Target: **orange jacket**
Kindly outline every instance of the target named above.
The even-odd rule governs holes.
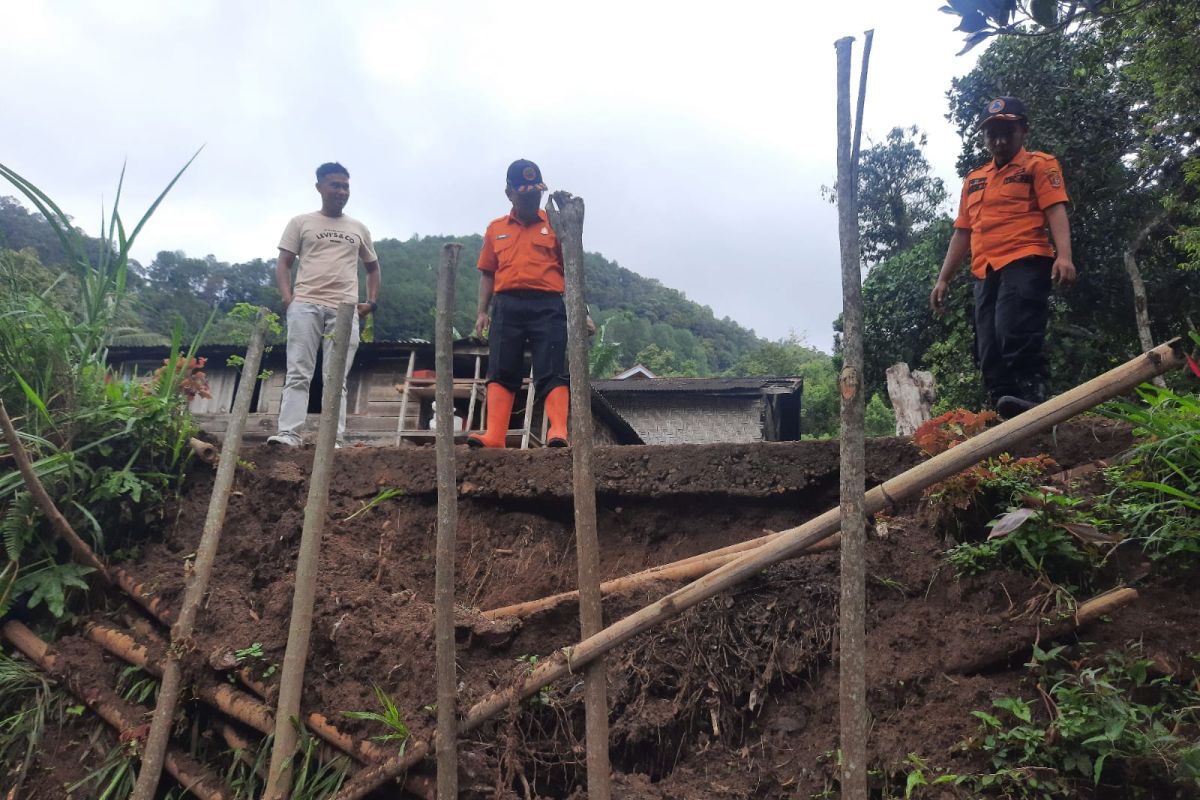
[[[511,213],[492,221],[487,228],[478,264],[479,271],[495,273],[494,291],[501,292],[512,290],[536,290],[562,294],[564,290],[563,257],[558,239],[550,225],[545,211],[539,211],[539,221],[525,225]]]
[[[1032,255],[1055,256],[1048,236],[1044,211],[1052,205],[1069,202],[1057,159],[1045,153],[1021,149],[1009,163],[998,169],[993,161],[969,173],[964,182],[958,213],[953,227],[971,231],[971,271],[977,278],[985,278],[988,266],[997,270],[1018,259]]]

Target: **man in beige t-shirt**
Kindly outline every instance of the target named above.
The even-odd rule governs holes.
[[[359,319],[375,311],[381,282],[379,263],[368,228],[342,212],[349,197],[349,172],[339,163],[325,163],[316,169],[316,188],[322,199],[322,210],[296,216],[288,223],[279,244],[276,278],[287,319],[287,372],[278,421],[278,432],[266,440],[273,445],[297,447],[302,444],[301,430],[307,415],[309,389],[314,372],[318,348],[323,342],[325,371],[323,378],[329,380],[328,370],[337,306],[348,301],[357,304],[346,363],[347,375],[351,367],[359,338]],[[339,448],[344,442],[346,407],[345,374],[338,423],[337,441]],[[367,300],[359,303],[358,260],[363,262],[367,277]],[[300,263],[293,288],[291,272],[298,257]]]

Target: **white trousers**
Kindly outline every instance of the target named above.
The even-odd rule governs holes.
[[[299,441],[307,413],[310,385],[314,374],[319,346],[323,351],[323,380],[328,382],[337,309],[311,303],[292,301],[287,310],[287,371],[278,420],[278,434]],[[359,341],[359,318],[356,312],[353,317],[351,336],[348,350],[338,419],[337,442],[343,443],[346,419],[346,377],[350,371]]]

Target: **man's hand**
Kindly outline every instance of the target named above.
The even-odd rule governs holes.
[[[288,294],[283,296],[282,301],[282,307],[285,317],[289,307],[293,301],[294,297],[292,294],[288,293]]]
[[[589,313],[586,317],[585,323],[587,335],[590,337],[595,335],[597,329],[595,324]]]
[[[948,291],[948,283],[944,280],[939,279],[931,292],[929,300],[930,306],[933,311],[938,314],[944,313],[944,304]]]
[[[480,312],[477,317],[476,323],[473,332],[473,336],[480,338],[485,338],[490,326],[490,315],[486,312]]]
[[[356,307],[357,312],[360,319],[364,318],[372,312],[372,304],[368,302],[364,303],[358,303]]]
[[[1076,281],[1077,275],[1076,269],[1071,259],[1060,256],[1054,262],[1052,268],[1052,279],[1055,284],[1061,287],[1067,287],[1072,285]]]

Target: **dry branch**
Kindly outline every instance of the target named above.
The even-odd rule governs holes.
[[[676,581],[696,578],[738,558],[744,552],[755,549],[770,541],[780,534],[775,533],[645,570],[601,583],[600,588],[603,595],[627,593],[661,581]],[[578,599],[579,591],[570,591],[538,599],[515,604],[483,612],[484,617],[495,620],[510,617],[524,618]],[[808,555],[835,549],[840,545],[840,535],[835,535],[796,555]]]
[[[37,476],[27,453],[18,436],[2,400],[0,400],[0,426],[19,471],[27,488],[37,505],[46,516],[56,534],[67,543],[75,560],[79,563],[92,568],[103,581],[111,583],[107,568],[90,547],[81,539],[58,509]]]
[[[606,628],[598,634],[542,660],[520,683],[494,691],[476,703],[459,724],[460,734],[474,730],[495,715],[645,631],[730,588],[833,534],[841,525],[840,511],[835,508],[796,528],[783,532],[770,542]],[[1139,385],[1152,377],[1182,366],[1185,361],[1180,339],[1175,339],[985,432],[974,437],[889,480],[866,493],[865,513],[881,512],[976,463]],[[427,743],[414,743],[405,757],[392,759],[380,766],[364,770],[342,788],[335,800],[357,800],[392,777],[407,770],[428,752]]]
[[[49,674],[62,678],[66,686],[90,709],[123,735],[133,734],[148,714],[149,710],[124,701],[112,691],[83,686],[67,664],[54,653],[45,642],[21,623],[9,620],[2,628],[3,636],[19,650]],[[228,793],[219,778],[187,755],[170,747],[164,757],[164,767],[187,791],[203,800],[231,800],[232,795]]]

